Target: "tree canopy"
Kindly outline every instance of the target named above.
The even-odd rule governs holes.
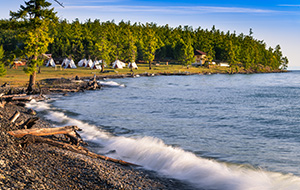
[[[23,53],[29,59],[25,72],[29,74],[30,76],[28,91],[32,91],[32,87],[35,85],[35,81],[36,69],[37,65],[43,64],[42,55],[48,51],[48,45],[53,42],[53,38],[50,35],[49,29],[49,25],[51,25],[51,22],[57,21],[55,14],[54,9],[48,9],[52,4],[44,0],[30,0],[25,2],[25,6],[21,5],[19,11],[15,12],[10,11],[11,20],[20,23],[17,28],[17,36],[20,41],[18,42],[24,44]]]
[[[49,30],[43,30],[44,34],[39,31],[35,31],[31,34],[40,33],[44,36],[48,35],[44,42],[49,44],[47,53],[51,53],[53,57],[60,58],[71,56],[76,62],[83,58],[102,59],[109,63],[117,59],[127,62],[132,61],[143,61],[149,63],[150,68],[152,60],[161,61],[172,61],[186,65],[191,64],[194,60],[194,50],[200,50],[206,53],[208,61],[216,60],[229,63],[231,67],[241,67],[255,71],[285,69],[287,68],[288,60],[283,54],[279,45],[274,48],[268,47],[264,41],[258,40],[253,38],[253,32],[251,28],[249,35],[220,31],[213,26],[211,30],[199,28],[194,29],[189,26],[180,26],[173,28],[167,25],[159,26],[154,23],[146,23],[146,24],[126,22],[122,21],[117,24],[113,21],[101,22],[97,19],[93,21],[89,20],[82,23],[77,19],[71,22],[65,20],[61,20],[54,25],[48,25]],[[16,38],[17,29],[10,27],[11,23],[21,25],[25,21],[19,20],[0,20],[0,25],[6,26],[0,28],[0,45],[2,45],[7,55],[12,54],[19,49],[29,50],[28,41],[21,39]],[[28,40],[31,38],[30,32],[26,34]],[[20,14],[16,14],[22,18],[27,18]],[[30,18],[34,18],[34,15],[29,15]],[[43,39],[39,38],[41,44]],[[51,14],[47,12],[47,15]]]

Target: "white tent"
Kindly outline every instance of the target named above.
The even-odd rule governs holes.
[[[67,68],[71,68],[76,69],[77,68],[73,60],[70,60],[64,68],[66,69]]]
[[[91,69],[97,69],[101,70],[101,66],[99,62],[100,61],[95,60],[93,63],[93,66],[92,64]]]
[[[87,60],[85,58],[83,59],[78,62],[78,66],[81,67],[85,67],[87,62]]]
[[[117,68],[121,69],[125,66],[124,65],[126,66],[126,64],[118,60],[114,61],[116,62],[113,62],[112,66],[113,64],[113,68],[117,69]]]
[[[122,67],[126,67],[126,65],[123,61],[122,63],[121,61]]]
[[[90,59],[89,59],[86,64],[85,67],[92,67],[93,63],[94,62]]]
[[[137,69],[138,68],[135,62],[131,63],[131,61],[128,65],[128,68],[132,68]]]
[[[64,67],[69,64],[67,63],[71,61],[70,60],[66,58],[65,58],[62,63],[61,66]]]
[[[51,66],[54,67],[55,67],[55,63],[53,59],[51,58],[50,58],[47,63],[46,66],[47,67]]]

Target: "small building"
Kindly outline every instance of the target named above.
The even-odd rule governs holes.
[[[206,59],[206,55],[207,55],[206,53],[199,50],[194,50],[195,61],[196,62],[191,64],[194,66],[201,66],[205,63]]]

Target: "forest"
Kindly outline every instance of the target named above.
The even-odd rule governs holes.
[[[231,68],[237,67],[255,71],[264,68],[271,70],[286,69],[288,65],[288,59],[283,54],[279,44],[275,48],[267,47],[266,42],[255,39],[251,28],[248,35],[221,31],[214,26],[210,30],[199,27],[194,29],[190,26],[180,26],[173,28],[168,25],[160,26],[154,23],[134,23],[122,21],[118,23],[112,21],[100,22],[100,20],[88,20],[82,23],[77,19],[71,22],[64,20],[53,19],[51,23],[48,23],[48,34],[51,38],[46,53],[51,54],[55,58],[63,58],[68,57],[74,59],[75,63],[84,58],[98,59],[105,60],[106,63],[110,63],[117,59],[127,62],[132,61],[150,63],[154,61],[165,61],[174,62],[178,64],[188,65],[194,62],[194,50],[200,50],[207,53],[207,63],[214,61],[221,61],[228,62]],[[0,22],[0,59],[5,65],[9,65],[16,58],[24,58],[26,54],[22,52],[26,47],[26,42],[19,36],[26,33],[22,26],[27,25],[26,21],[12,19],[8,20],[1,19]]]

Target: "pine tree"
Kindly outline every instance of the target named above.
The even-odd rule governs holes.
[[[5,66],[3,61],[4,55],[4,51],[2,46],[0,46],[0,77],[4,76],[5,74],[6,76],[6,71]]]
[[[149,24],[147,24],[145,30],[145,32],[143,38],[143,45],[142,43],[143,55],[144,61],[148,62],[149,63],[149,67],[150,71],[152,68],[152,64],[150,63],[154,60],[155,56],[155,52],[157,48],[157,39],[155,35],[155,31],[151,28],[150,28]]]
[[[105,64],[104,66],[105,62],[106,64],[110,64],[111,60],[110,53],[111,49],[110,51],[110,45],[104,34],[103,37],[99,39],[99,41],[94,45],[96,46],[98,51],[99,51],[99,57],[102,61],[102,65],[101,68],[102,66],[101,72],[104,72],[104,68]]]
[[[49,29],[48,25],[53,21],[57,20],[56,14],[53,9],[48,9],[52,4],[44,0],[30,0],[25,2],[25,6],[21,5],[19,10],[16,12],[10,12],[11,19],[19,20],[23,20],[25,23],[23,27],[23,32],[19,36],[23,41],[25,45],[24,52],[29,59],[27,64],[27,68],[23,71],[30,75],[29,84],[27,90],[30,94],[32,92],[35,85],[36,75],[36,68],[38,64],[41,64],[42,60],[41,58],[42,54],[46,53],[48,46],[53,40],[49,35]]]

